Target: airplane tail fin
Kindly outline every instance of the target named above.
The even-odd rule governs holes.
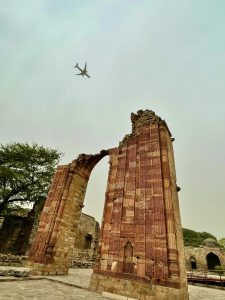
[[[78,62],[74,67],[74,68],[78,68]]]

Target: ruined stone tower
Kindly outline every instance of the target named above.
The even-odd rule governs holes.
[[[98,257],[91,280],[91,290],[106,291],[142,300],[184,300],[188,299],[182,231],[180,218],[173,151],[172,143],[173,139],[166,123],[151,110],[139,111],[135,114],[131,114],[132,128],[132,133],[125,136],[119,147],[108,150],[102,150],[99,154],[93,155],[82,154],[70,164],[58,167],[54,176],[43,211],[41,215],[38,229],[29,253],[28,266],[32,267],[34,272],[46,275],[57,274],[67,274],[76,236],[77,230],[89,177],[93,168],[105,155],[109,155],[109,161],[110,165],[101,232],[101,236]]]
[[[188,299],[186,274],[185,269],[184,250],[178,200],[174,159],[172,143],[173,139],[166,123],[151,110],[139,111],[135,114],[131,113],[132,133],[125,136],[119,147],[109,150],[110,164],[102,225],[98,259],[91,280],[91,290],[105,291],[140,299],[174,299]]]

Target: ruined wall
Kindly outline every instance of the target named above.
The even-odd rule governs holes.
[[[36,273],[49,274],[67,274],[77,232],[86,189],[90,174],[93,168],[101,158],[108,154],[110,155],[110,166],[102,226],[100,247],[95,268],[91,280],[91,289],[99,291],[103,290],[143,300],[163,299],[184,300],[188,299],[183,242],[178,200],[175,169],[171,135],[166,123],[152,111],[146,110],[131,115],[132,125],[132,133],[126,136],[117,148],[103,151],[96,155],[81,155],[69,165],[58,167],[56,171],[40,221],[37,233],[30,249],[28,264]]]
[[[170,132],[165,122],[160,119],[153,111],[145,110],[131,115],[132,125],[132,133],[124,138],[119,147],[110,150],[110,165],[101,234],[101,238],[98,259],[91,280],[91,290],[102,290],[140,299],[188,299],[184,255],[184,250],[178,200],[173,150]]]
[[[6,254],[0,254],[0,266],[8,266],[19,267],[23,267],[25,266],[27,257],[25,256],[9,254],[8,253]]]
[[[7,215],[5,218],[1,217],[0,236],[0,253],[9,253],[17,255],[25,255],[29,250],[30,245],[36,233],[38,221],[39,221],[39,217],[44,205],[44,199],[34,204],[33,209],[29,212],[28,216]]]
[[[0,230],[0,253],[6,253],[19,254],[20,251],[23,245],[23,238],[27,237],[24,237],[22,231],[24,227],[24,223],[25,223],[27,218],[26,217],[14,216],[6,216],[4,219],[2,226]]]
[[[100,231],[99,223],[92,217],[83,213],[82,212],[78,226],[77,232],[74,243],[74,248],[72,252],[71,265],[78,266],[82,266],[82,263],[94,262],[96,258],[99,239]]]
[[[6,218],[2,218],[2,225],[4,224],[3,228],[0,232],[0,256],[0,265],[5,265],[18,266],[25,262],[26,256],[32,243],[37,230],[41,211],[40,210],[44,203],[40,203],[33,208],[28,217],[11,216]],[[75,238],[74,247],[71,256],[71,267],[91,267],[96,259],[98,243],[99,242],[100,230],[99,223],[91,216],[81,213],[80,221],[79,221],[77,233]]]
[[[188,270],[192,269],[190,259],[192,257],[194,257],[196,261],[197,268],[198,270],[202,269],[207,270],[208,268],[207,262],[207,258],[206,258],[209,253],[212,253],[218,256],[219,259],[222,267],[225,269],[225,250],[217,247],[210,247],[206,246],[196,247],[189,246],[185,247],[185,252],[186,266],[187,270]]]
[[[93,168],[104,156],[108,154],[108,151],[104,150],[95,155],[88,155],[82,154],[69,165],[59,166],[57,169],[52,182],[44,208],[41,215],[38,230],[30,249],[27,265],[33,268],[34,272],[32,273],[41,274],[67,274],[70,264],[70,258],[71,258],[74,246],[74,241],[76,236],[85,194],[89,177]]]
[[[41,199],[36,203],[34,204],[33,208],[29,214],[28,217],[30,220],[28,227],[29,226],[26,230],[27,234],[29,237],[26,242],[27,243],[24,243],[21,253],[22,254],[28,255],[29,251],[35,236],[36,235],[39,224],[40,218],[45,202],[46,199]]]

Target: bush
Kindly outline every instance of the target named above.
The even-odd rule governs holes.
[[[223,275],[224,274],[224,270],[222,266],[218,265],[215,266],[215,271],[216,271],[218,275]]]
[[[225,249],[225,238],[223,238],[218,241],[222,248]]]

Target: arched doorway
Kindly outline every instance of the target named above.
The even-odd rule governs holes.
[[[193,256],[191,257],[190,258],[190,264],[192,270],[193,268],[193,270],[197,269],[197,265],[196,260]]]
[[[38,231],[29,254],[28,266],[32,267],[36,274],[42,273],[43,275],[68,274],[70,256],[78,228],[78,222],[80,218],[89,177],[93,168],[104,156],[109,155],[109,173],[104,208],[100,245],[94,270],[91,278],[90,289],[99,292],[103,291],[136,298],[173,299],[175,294],[178,299],[188,299],[186,274],[184,263],[184,251],[182,243],[182,232],[176,183],[172,141],[174,140],[165,121],[149,110],[139,110],[137,114],[131,113],[132,132],[124,137],[118,147],[103,151],[95,155],[82,154],[69,165],[59,166],[56,171],[40,221]],[[91,232],[86,238],[86,248],[90,247],[92,241]]]
[[[207,262],[208,270],[213,270],[216,268],[214,267],[218,265],[220,266],[221,264],[218,256],[211,252],[206,256]]]
[[[78,225],[80,218],[87,186],[90,175],[92,170],[99,161],[104,157],[109,154],[109,150],[103,150],[99,153],[94,155],[81,154],[71,163],[67,165],[58,166],[55,174],[41,215],[38,229],[30,250],[27,266],[31,267],[39,274],[67,274],[70,264],[71,252],[74,246],[74,242],[78,229]],[[85,246],[90,248],[91,240],[90,235],[87,239]]]
[[[86,214],[93,217],[101,224],[102,220],[104,206],[104,202],[107,183],[109,167],[109,158],[110,157],[106,156],[99,161],[93,169],[90,176],[84,200],[82,211],[82,213]]]

